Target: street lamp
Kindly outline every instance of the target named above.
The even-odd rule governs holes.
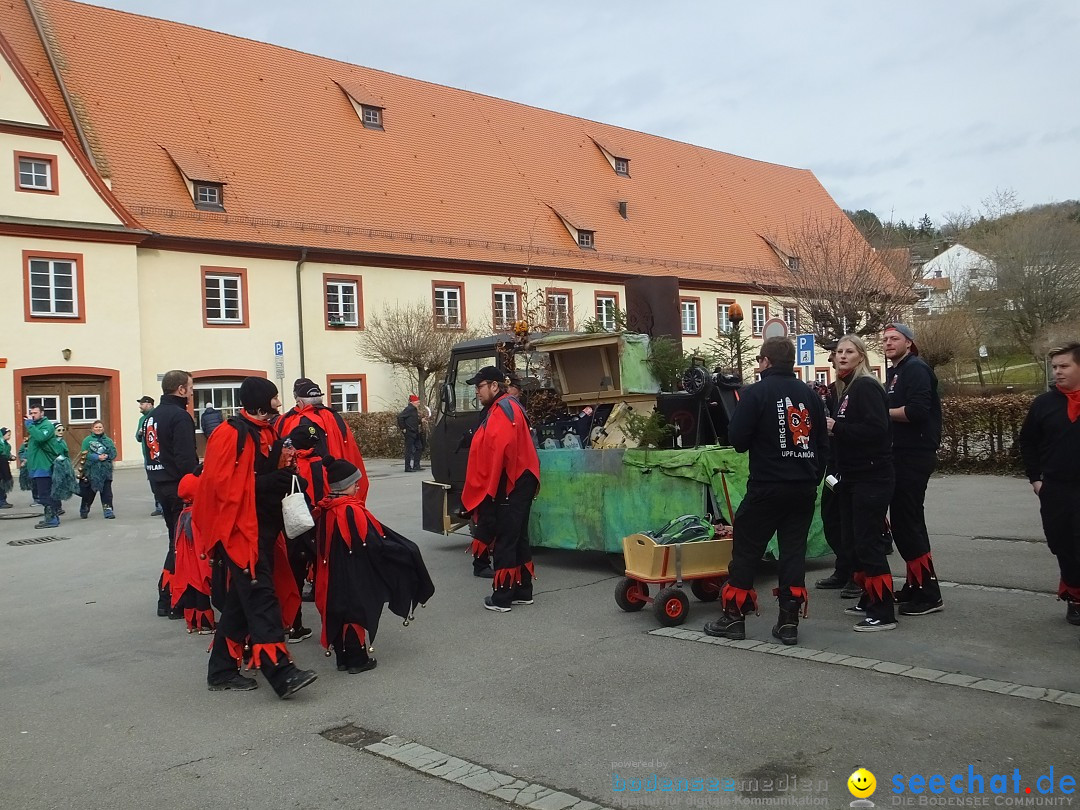
[[[743,311],[738,303],[732,303],[729,308],[728,314],[728,318],[732,326],[732,335],[735,343],[737,358],[737,376],[742,382],[743,374],[742,353],[741,324],[744,319]]]

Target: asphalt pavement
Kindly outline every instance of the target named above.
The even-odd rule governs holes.
[[[289,648],[300,666],[317,670],[320,679],[288,701],[278,700],[265,682],[250,693],[210,693],[205,684],[207,636],[187,635],[181,623],[155,617],[155,584],[165,549],[165,532],[140,469],[116,472],[116,520],[79,520],[74,499],[57,530],[34,530],[26,492],[11,494],[18,508],[0,513],[0,806],[25,808],[389,808],[602,807],[788,806],[849,807],[848,775],[861,766],[877,775],[876,806],[902,806],[929,799],[999,806],[1032,799],[1076,802],[1062,776],[1080,777],[1076,738],[1080,715],[1080,629],[1064,622],[1064,605],[1053,597],[1058,569],[1041,539],[1036,499],[1021,478],[935,476],[928,493],[928,517],[939,575],[946,584],[944,612],[904,620],[893,633],[856,634],[836,592],[813,591],[797,648],[771,645],[773,573],[765,566],[759,586],[762,614],[747,620],[748,642],[715,645],[699,632],[719,607],[692,600],[689,622],[674,630],[662,629],[650,610],[624,614],[613,601],[617,577],[601,554],[537,549],[536,604],[497,615],[480,606],[490,583],[472,577],[465,536],[436,536],[420,530],[420,475],[403,473],[399,461],[369,460],[370,506],[377,517],[420,543],[438,591],[408,626],[386,612],[375,644],[378,669],[358,675],[339,674],[318,645],[318,615],[305,603],[305,617],[317,634]],[[984,794],[914,793],[913,776],[968,774],[985,775]],[[991,775],[1008,775],[1010,790],[1015,769],[1019,793],[991,794]],[[831,571],[830,559],[810,560],[809,582]],[[1054,793],[1042,795],[1043,777],[1053,768]],[[11,545],[46,536],[51,542]]]

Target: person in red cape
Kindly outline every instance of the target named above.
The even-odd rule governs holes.
[[[315,455],[323,459],[328,456],[349,461],[360,470],[362,477],[358,485],[358,497],[365,503],[369,486],[368,477],[361,452],[353,434],[339,413],[323,405],[324,394],[317,384],[306,378],[300,378],[295,381],[293,390],[296,405],[276,420],[275,427],[279,436],[287,436],[297,427],[311,424],[317,426],[323,434],[321,441],[314,447]]]
[[[172,610],[182,610],[189,633],[209,634],[213,632],[215,627],[214,615],[210,600],[211,586],[211,566],[208,558],[199,554],[195,537],[195,530],[192,518],[193,504],[199,484],[197,470],[196,474],[187,474],[180,481],[177,488],[180,499],[186,504],[179,516],[174,540],[175,554],[175,569],[172,576],[171,603]]]
[[[532,502],[539,488],[540,467],[528,421],[520,402],[506,393],[507,374],[493,366],[486,366],[466,382],[475,386],[477,397],[484,407],[479,424],[471,439],[466,479],[461,498],[463,509],[472,515],[477,527],[491,535],[492,566],[495,572],[492,581],[493,593],[484,600],[485,609],[501,612],[509,612],[512,605],[532,605],[534,569],[528,535],[528,523]]]
[[[1019,445],[1026,473],[1040,504],[1040,514],[1048,548],[1057,558],[1060,571],[1058,596],[1067,603],[1066,620],[1072,625],[1080,625],[1080,462],[1080,343],[1073,342],[1051,350],[1048,354],[1054,381],[1053,387],[1033,400],[1019,435]]]
[[[434,588],[417,545],[383,525],[368,511],[358,493],[362,473],[350,462],[329,457],[324,460],[329,494],[318,503],[317,543],[319,572],[316,578],[316,604],[323,617],[322,645],[336,653],[337,670],[356,674],[373,669],[378,662],[369,653],[369,644],[375,638],[383,605],[387,604],[392,612],[409,622],[416,605],[426,603],[434,593]]]
[[[208,444],[192,514],[200,552],[216,562],[215,587],[221,612],[210,653],[207,680],[210,690],[246,690],[256,688],[258,682],[239,673],[247,641],[250,645],[250,668],[260,669],[279,697],[286,698],[315,680],[317,673],[298,669],[292,662],[286,647],[282,610],[275,588],[275,568],[291,581],[291,575],[275,563],[283,527],[281,500],[290,491],[294,475],[291,466],[282,468],[278,463],[291,458],[291,450],[286,455],[271,423],[280,404],[275,385],[266,379],[248,376],[241,385],[239,395],[242,411],[213,431]]]

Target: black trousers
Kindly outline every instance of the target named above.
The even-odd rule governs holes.
[[[888,560],[889,541],[884,532],[885,516],[893,496],[894,480],[890,477],[862,480],[846,477],[841,480],[836,493],[839,499],[844,544],[853,549],[855,562],[855,572],[861,585],[863,578],[887,577],[880,594],[868,588],[867,593],[869,598],[862,601],[868,617],[890,622],[895,619],[890,570]]]
[[[1042,524],[1049,550],[1056,556],[1060,570],[1061,586],[1074,590],[1069,601],[1080,601],[1080,482],[1043,481],[1039,495]]]
[[[62,505],[59,500],[52,497],[51,491],[52,487],[52,481],[51,477],[31,477],[33,497],[44,506],[49,507],[58,512]]]
[[[777,535],[779,551],[778,571],[779,595],[781,599],[793,597],[792,589],[800,589],[799,600],[805,587],[805,561],[807,538],[815,507],[817,488],[814,482],[784,483],[750,482],[745,496],[734,516],[733,525],[734,536],[728,582],[733,587],[748,591],[753,590],[757,568],[774,533]]]
[[[151,480],[151,485],[158,503],[160,504],[167,529],[167,550],[163,564],[163,570],[171,573],[175,572],[175,552],[174,541],[177,523],[184,504],[177,492],[178,482],[174,481],[157,481]],[[170,588],[162,587],[163,577],[159,579],[159,607],[170,607]]]
[[[538,480],[530,473],[525,473],[516,483],[512,491],[507,496],[500,492],[494,500],[487,501],[478,508],[477,520],[479,524],[494,526],[494,539],[491,545],[492,553],[492,566],[495,571],[493,601],[499,604],[508,604],[515,598],[532,598],[531,549],[528,531],[528,524],[532,504],[539,486]]]
[[[315,530],[312,529],[293,539],[286,538],[287,553],[291,571],[297,586],[298,593],[302,594],[309,570],[309,566],[313,566],[315,561]],[[303,626],[302,605],[297,611],[293,626],[298,628]]]
[[[405,433],[405,471],[419,469],[423,448],[423,440],[419,434]]]
[[[924,505],[926,489],[931,475],[936,465],[936,451],[894,452],[895,489],[891,501],[889,513],[893,537],[897,550],[906,562],[912,562],[931,553],[931,547],[925,520]],[[922,578],[922,599],[933,602],[942,598],[932,563],[929,563],[931,576]],[[916,587],[910,574],[907,578],[907,586],[909,590]]]
[[[835,556],[835,573],[846,582],[850,580],[854,572],[855,565],[853,548],[844,542],[843,535],[840,502],[838,495],[833,489],[826,485],[821,491],[820,512],[825,539]]]
[[[93,504],[97,494],[91,487],[88,479],[80,479],[81,512],[88,512]],[[110,479],[104,482],[100,491],[101,496],[101,500],[103,507],[112,508],[113,503],[112,480]]]
[[[260,536],[259,556],[253,578],[219,549],[214,571],[213,590],[223,594],[219,601],[221,612],[216,629],[208,666],[208,682],[213,683],[228,679],[237,669],[235,650],[250,637],[251,645],[282,645],[276,664],[268,655],[261,656],[260,669],[274,688],[287,676],[291,663],[283,650],[285,641],[281,610],[273,584],[273,543],[264,543]]]

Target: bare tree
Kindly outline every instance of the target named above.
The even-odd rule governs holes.
[[[357,339],[357,353],[368,360],[387,363],[406,371],[423,401],[430,404],[436,401],[437,386],[448,365],[451,349],[455,344],[479,336],[475,330],[453,330],[436,327],[430,303],[419,301],[412,304],[387,305],[378,313],[368,316],[364,332]]]
[[[1001,220],[993,231],[978,240],[978,248],[994,262],[994,282],[991,288],[981,292],[977,306],[990,322],[1005,331],[1037,360],[1041,358],[1045,336],[1057,326],[1077,321],[1080,315],[1080,225],[1059,209],[1031,209]]]
[[[770,235],[768,240],[786,267],[765,269],[757,274],[756,283],[762,292],[781,304],[793,303],[800,309],[800,318],[819,340],[834,340],[849,332],[863,336],[878,335],[886,324],[900,316],[915,300],[912,290],[913,276],[906,251],[876,250],[845,216],[809,215],[783,232]]]
[[[966,360],[978,354],[973,339],[973,329],[970,313],[963,307],[949,309],[941,313],[914,319],[913,325],[917,338],[919,353],[923,360],[935,368],[943,366],[958,358]]]

